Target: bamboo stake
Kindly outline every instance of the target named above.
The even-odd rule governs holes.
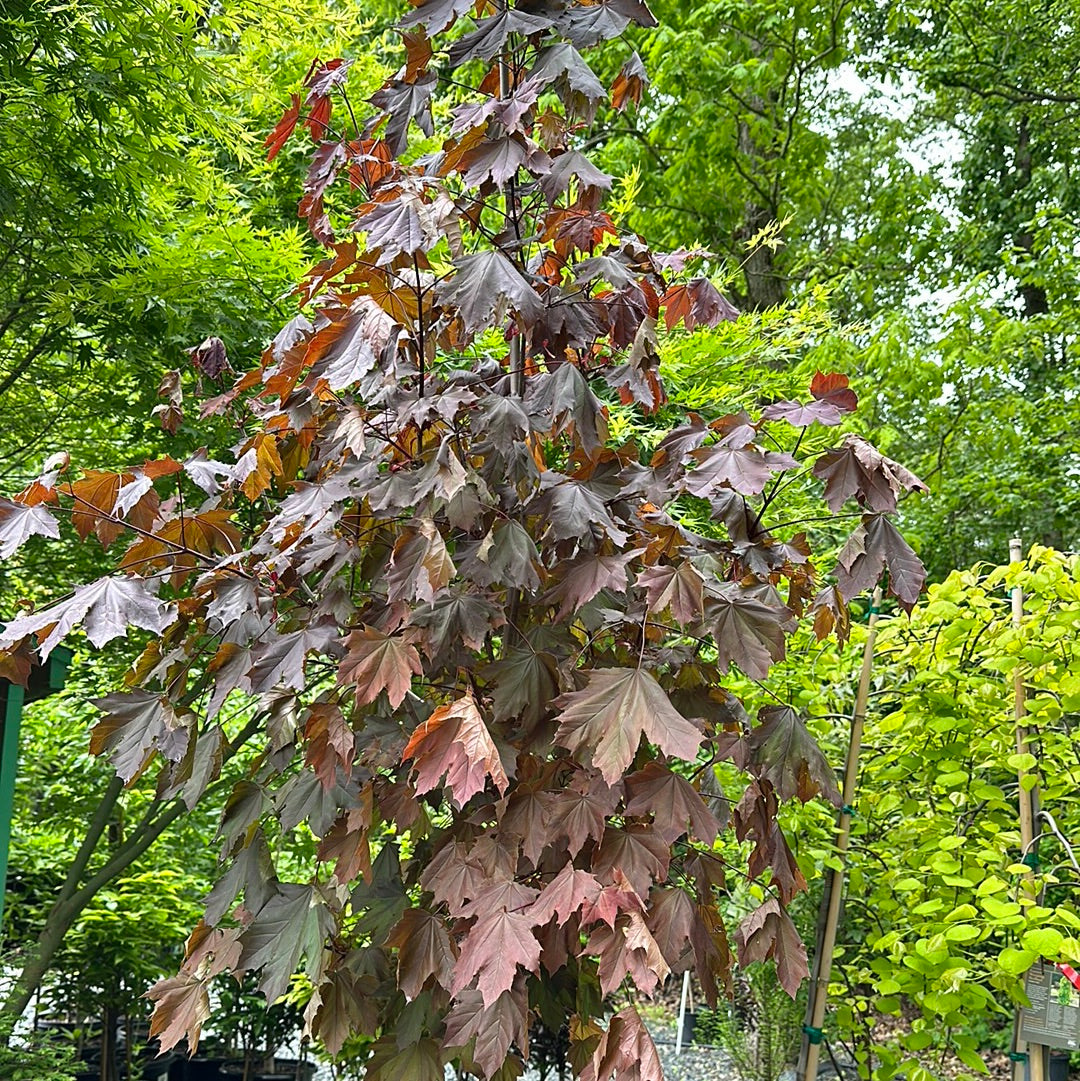
[[[1034,871],[1035,818],[1038,793],[1036,788],[1025,789],[1025,778],[1031,775],[1022,767],[1018,767],[1018,804],[1022,851],[1026,863],[1030,858],[1025,875],[1025,887],[1033,897],[1037,890]],[[1046,1081],[1045,1048],[1041,1045],[1029,1044],[1019,1038],[1019,1012],[1014,1021],[1014,1081]],[[1022,668],[1018,661],[1013,675],[1014,693],[1015,745],[1017,754],[1027,753],[1028,731],[1022,720],[1026,717],[1026,693]],[[1022,626],[1024,600],[1022,586],[1016,585],[1011,590],[1012,624],[1017,630]],[[1023,560],[1022,540],[1014,537],[1010,542],[1010,564]]]
[[[803,1081],[816,1081],[820,1055],[821,1031],[825,1015],[832,961],[835,948],[843,890],[844,867],[843,862],[850,843],[851,824],[858,773],[858,765],[870,686],[876,631],[882,592],[879,585],[873,595],[849,740],[842,795],[842,806],[838,822],[836,845],[841,867],[832,871],[828,884],[826,915],[815,962],[816,976],[811,986],[810,1022],[804,1028]]]

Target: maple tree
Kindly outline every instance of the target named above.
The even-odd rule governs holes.
[[[157,768],[159,796],[196,803],[232,751],[221,710],[230,694],[252,702],[265,746],[224,804],[219,833],[225,870],[189,940],[181,973],[154,986],[154,1035],[197,1043],[215,977],[251,974],[271,1002],[301,967],[312,987],[306,1021],[332,1053],[356,1030],[376,1037],[366,1077],[439,1077],[448,1059],[488,1078],[514,1078],[523,1066],[532,1021],[569,1029],[573,1067],[583,1079],[660,1078],[659,1060],[636,1008],[618,997],[624,987],[649,995],[669,973],[693,968],[710,1003],[728,986],[732,964],[772,958],[790,994],[806,973],[806,953],[785,907],[805,884],[775,817],[782,799],[839,798],[831,771],[796,711],[769,704],[755,723],[722,681],[731,667],[763,680],[804,616],[821,636],[846,628],[846,601],[889,571],[889,592],[909,610],[922,587],[921,563],[885,516],[919,480],[856,436],[829,437],[857,401],[844,376],[817,375],[806,402],[771,402],[759,414],[698,415],[669,402],[659,372],[658,325],[711,326],[738,315],[708,277],[709,252],[653,253],[602,209],[611,180],[579,150],[581,132],[610,98],[581,53],[653,18],[641,0],[505,5],[483,0],[424,0],[401,23],[406,61],[359,113],[347,90],[348,61],[316,62],[265,146],[272,158],[302,127],[316,144],[298,212],[327,254],[295,289],[299,310],[266,348],[260,365],[225,385],[224,351],[211,339],[189,354],[214,390],[200,415],[232,419],[241,435],[227,462],[199,453],[73,478],[65,455],[0,509],[0,551],[59,534],[62,511],[80,535],[109,547],[126,538],[116,571],[48,607],[11,619],[0,638],[4,672],[19,676],[75,628],[100,647],[137,629],[153,634],[122,689],[104,698],[91,742],[127,783]],[[767,523],[784,485],[820,479],[833,511],[853,499],[865,513],[840,555],[835,587],[819,580],[805,535]],[[318,866],[306,882],[278,879],[271,844],[302,824],[319,839]],[[729,934],[721,903],[729,874],[761,880],[766,900]],[[632,108],[646,87],[643,65],[631,54],[609,92],[616,108]],[[651,443],[611,438],[611,417],[632,410],[667,432]],[[725,758],[745,773],[745,792],[717,795],[711,766]],[[721,829],[748,843],[747,866],[733,866],[710,849]],[[185,407],[177,379],[164,379],[159,419],[167,431]],[[448,96],[449,131],[440,146],[431,141],[440,83]]]

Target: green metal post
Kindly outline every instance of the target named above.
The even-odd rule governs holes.
[[[10,837],[16,776],[19,752],[19,738],[24,697],[24,690],[20,685],[6,682],[0,683],[0,927],[3,918]]]
[[[23,707],[27,703],[39,700],[63,689],[73,655],[71,650],[62,646],[56,646],[44,664],[32,668],[26,689],[5,679],[0,679],[0,928],[3,917],[16,777],[19,757],[19,740]]]

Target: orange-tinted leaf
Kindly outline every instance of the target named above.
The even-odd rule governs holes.
[[[260,432],[252,440],[234,468],[234,477],[241,481],[241,489],[249,500],[253,501],[269,487],[275,477],[283,477],[284,468],[279,454],[276,437],[266,432]]]
[[[362,875],[366,882],[371,880],[372,873],[370,845],[368,837],[368,823],[363,820],[371,815],[365,816],[360,809],[354,808],[340,816],[331,829],[321,840],[317,853],[317,859],[322,862],[336,861],[334,876],[339,883],[347,884]]]
[[[34,662],[30,642],[26,639],[12,649],[0,650],[0,679],[5,679],[12,683],[17,684],[25,688]]]
[[[849,389],[849,381],[846,375],[835,373],[824,374],[818,370],[811,381],[810,391],[813,398],[819,401],[827,402],[837,407],[840,412],[850,412],[857,408],[858,400],[855,392]]]
[[[433,48],[426,30],[422,27],[414,32],[402,31],[402,41],[406,48],[406,68],[404,78],[405,82],[413,82],[426,71],[433,54]]]
[[[136,481],[135,474],[87,470],[82,479],[70,485],[66,490],[74,501],[71,518],[79,537],[85,540],[92,531],[106,548],[124,531],[123,516],[140,530],[149,531],[157,518],[159,502],[156,492],[148,485],[139,492],[137,500],[129,506],[117,507],[118,499],[122,488]]]
[[[455,802],[461,807],[475,794],[484,790],[488,776],[501,792],[505,792],[509,783],[498,752],[473,698],[468,696],[436,709],[428,720],[421,723],[413,733],[402,755],[403,760],[413,760],[416,793],[422,794],[438,786],[444,776]]]
[[[336,783],[338,767],[348,772],[355,752],[355,734],[341,710],[335,703],[314,703],[309,709],[303,733],[307,741],[306,760],[319,778],[324,788],[330,791]]]
[[[665,322],[669,330],[673,330],[681,319],[688,332],[700,324],[713,327],[724,321],[734,321],[738,316],[738,310],[705,278],[696,278],[689,282],[672,286],[663,296],[661,303],[664,307]]]
[[[294,93],[291,97],[291,103],[264,142],[264,146],[267,150],[267,161],[272,160],[277,155],[293,132],[299,119],[300,101],[299,95]]]
[[[228,509],[213,509],[197,515],[182,515],[165,522],[153,535],[139,539],[125,552],[120,564],[120,568],[144,574],[152,568],[171,566],[175,569],[171,580],[177,588],[201,563],[197,557],[215,554],[230,554],[240,549],[241,533],[230,521],[231,513]]]
[[[612,106],[622,112],[630,101],[640,105],[642,93],[649,82],[647,72],[636,50],[623,65],[612,86],[611,92]]]

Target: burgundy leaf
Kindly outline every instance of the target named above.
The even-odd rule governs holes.
[[[403,16],[399,25],[406,27],[417,25],[425,26],[429,35],[434,35],[443,31],[461,16],[470,11],[475,5],[475,0],[421,0],[417,2],[410,0],[414,5],[413,9]]]
[[[511,33],[530,35],[546,29],[552,25],[552,19],[543,15],[532,14],[521,9],[508,6],[495,15],[478,21],[475,30],[466,34],[451,45],[448,56],[451,66],[456,67],[472,59],[490,60],[502,49]]]
[[[593,860],[592,870],[601,882],[614,883],[616,870],[625,877],[639,897],[644,897],[654,881],[663,881],[666,876],[671,855],[670,846],[660,835],[648,827],[634,825],[621,828],[605,828],[601,844]]]
[[[566,924],[572,915],[580,911],[583,905],[595,902],[601,890],[601,884],[594,875],[586,871],[576,869],[568,862],[544,888],[527,912],[539,927],[549,922],[556,915],[560,923]]]
[[[487,251],[463,257],[455,262],[457,273],[437,286],[437,298],[442,305],[458,309],[467,334],[473,334],[492,325],[502,325],[509,310],[530,321],[538,317],[543,307],[539,297],[512,262],[498,250]]]
[[[384,138],[392,154],[396,156],[405,151],[407,144],[407,132],[410,121],[414,121],[425,136],[432,136],[434,129],[431,108],[431,97],[437,84],[437,75],[431,72],[411,82],[398,79],[389,81],[371,97],[370,101],[387,119]]]
[[[502,993],[490,1006],[485,1006],[481,992],[466,989],[459,994],[446,1018],[446,1030],[442,1041],[447,1048],[464,1048],[475,1038],[472,1057],[486,1077],[495,1077],[503,1065],[512,1046],[522,1048],[528,1046],[528,1023],[526,1010],[509,991]]]
[[[465,936],[453,979],[452,992],[456,997],[475,980],[485,1008],[491,1007],[503,992],[509,991],[520,967],[533,973],[539,970],[540,944],[532,932],[533,922],[530,916],[503,909],[480,917]]]
[[[384,202],[378,202],[366,208],[353,223],[352,228],[356,231],[366,233],[367,245],[369,250],[378,252],[376,265],[391,263],[400,253],[411,256],[431,244],[434,238],[425,228],[421,215],[422,204],[417,197],[409,197],[404,193],[395,193],[394,197]]]
[[[530,730],[548,711],[558,692],[558,678],[556,661],[551,655],[531,649],[510,649],[505,656],[487,669],[486,674],[495,684],[492,693],[494,712],[497,719],[504,720],[520,717]]]
[[[909,470],[881,454],[862,438],[849,433],[842,445],[821,456],[813,466],[813,474],[825,482],[824,498],[833,512],[838,512],[847,498],[854,496],[861,505],[877,512],[890,512],[896,510],[897,496],[903,490],[927,491],[926,486]]]
[[[582,607],[603,590],[625,593],[627,586],[628,564],[641,555],[642,549],[635,549],[628,552],[605,556],[592,553],[585,554],[561,566],[556,583],[544,595],[542,600],[548,603],[558,602],[561,606],[555,619],[562,621]]]
[[[549,832],[552,838],[566,837],[571,855],[576,856],[589,839],[599,841],[604,834],[606,818],[614,809],[618,798],[613,790],[603,783],[590,783],[581,779],[551,797],[550,804]]]
[[[592,120],[599,105],[607,99],[607,93],[598,78],[574,47],[570,43],[562,42],[543,49],[529,75],[530,80],[554,88],[569,113],[588,122]]]
[[[436,592],[444,587],[454,575],[455,569],[443,540],[434,523],[428,519],[421,519],[403,533],[394,546],[387,576],[387,582],[391,597],[396,600],[404,598],[432,601]]]
[[[788,913],[775,898],[770,898],[742,920],[736,933],[740,966],[772,958],[775,962],[779,981],[786,992],[794,999],[802,980],[810,976],[805,947]]]
[[[771,782],[782,799],[797,798],[804,803],[820,793],[839,807],[840,794],[836,784],[835,774],[814,738],[794,709],[783,706],[762,707],[759,716],[759,724],[752,729],[749,738],[750,762],[758,774]]]
[[[794,629],[796,622],[792,613],[780,600],[775,590],[769,585],[748,586],[729,582],[713,588],[707,601],[705,620],[712,632],[718,653],[717,662],[722,672],[727,670],[732,662],[753,679],[764,679],[772,663],[781,660],[785,654],[787,633]]]
[[[675,971],[689,967],[687,963],[692,946],[696,918],[695,907],[689,894],[677,887],[655,886],[650,892],[646,923],[668,965]]]
[[[196,370],[211,379],[218,379],[224,372],[233,370],[227,356],[225,344],[220,338],[212,336],[205,339],[201,344],[187,351]]]
[[[645,589],[649,610],[657,614],[669,609],[677,622],[686,627],[702,619],[704,605],[704,582],[702,577],[689,561],[683,560],[676,564],[659,565],[645,568],[638,576],[637,585]]]
[[[770,474],[770,463],[764,451],[755,444],[733,447],[718,444],[693,451],[693,456],[698,463],[695,469],[688,473],[684,482],[687,491],[693,495],[707,497],[723,487],[729,487],[744,495],[756,495],[762,492],[768,482]]]
[[[656,762],[650,762],[640,771],[632,774],[626,779],[627,795],[626,815],[653,814],[653,830],[669,846],[689,830],[699,840],[711,846],[719,832],[720,824],[697,791],[682,777]]]
[[[501,188],[525,165],[530,155],[530,149],[523,136],[517,133],[509,133],[494,139],[486,138],[462,156],[456,166],[465,184],[471,187],[482,187],[487,184]]]
[[[643,735],[670,756],[694,761],[702,738],[701,732],[674,709],[662,688],[650,674],[640,669],[608,668],[592,670],[588,675],[585,689],[563,695],[554,705],[560,712],[560,726],[554,740],[572,751],[587,752],[608,783],[613,784],[620,778],[635,756]]]
[[[885,569],[889,572],[888,591],[909,613],[917,601],[926,579],[925,566],[890,520],[882,514],[868,514],[846,542],[838,557],[837,579],[839,592],[847,600],[875,587]]]
[[[547,518],[547,535],[556,540],[579,539],[592,536],[594,528],[616,544],[624,544],[628,534],[618,527],[600,496],[584,484],[572,479],[563,479],[552,484],[536,503],[535,510]]]
[[[264,905],[241,936],[242,954],[238,970],[257,970],[261,971],[259,987],[269,1003],[275,1002],[284,993],[301,957],[320,958],[327,927],[325,906],[317,901],[312,887],[286,883],[279,887],[280,891]]]
[[[207,982],[196,976],[181,972],[178,976],[158,980],[146,994],[156,1004],[150,1028],[150,1039],[159,1039],[162,1052],[169,1050],[186,1037],[190,1053],[194,1054],[198,1048],[202,1024],[211,1016]]]
[[[422,909],[408,908],[387,939],[387,945],[398,950],[398,983],[408,999],[415,999],[431,977],[444,988],[451,987],[455,965],[455,955],[448,932],[442,920],[433,914]]]
[[[549,203],[554,204],[569,188],[572,183],[577,183],[579,191],[583,189],[610,190],[614,179],[598,168],[589,158],[577,151],[570,149],[553,158],[550,169],[539,178],[539,185]],[[584,250],[591,250],[595,245],[591,225],[588,232],[588,243],[576,244]]]
[[[725,321],[734,321],[738,316],[738,310],[705,278],[697,278],[687,283],[674,285],[661,298],[666,325],[672,331],[681,319],[688,331],[693,330],[698,324],[713,327]]]

